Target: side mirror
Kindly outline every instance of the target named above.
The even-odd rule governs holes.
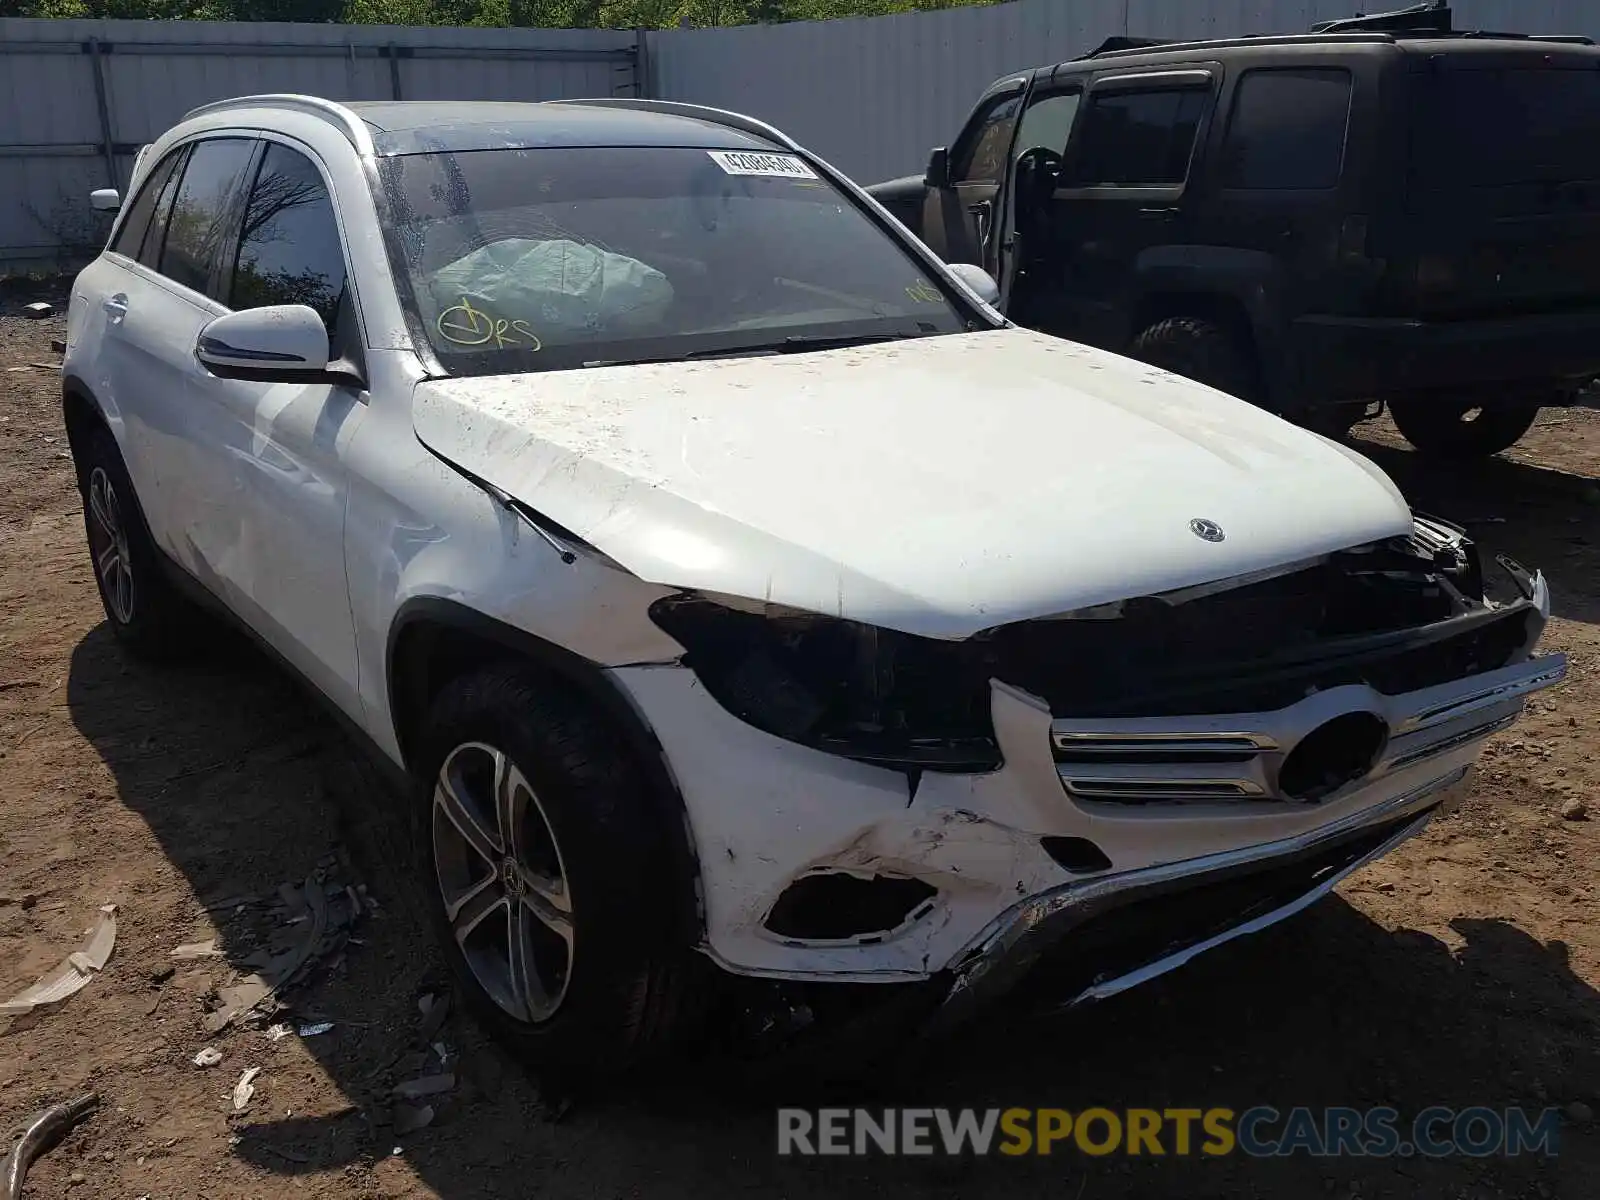
[[[995,280],[981,267],[966,263],[947,264],[950,273],[954,276],[985,303],[991,305],[996,304],[1000,297],[1000,289]]]
[[[119,190],[111,187],[92,191],[90,195],[90,204],[92,209],[97,211],[114,212],[120,210],[121,202]]]
[[[938,147],[931,151],[924,177],[925,187],[940,189],[950,186],[948,151],[946,147]]]
[[[329,335],[320,314],[306,305],[290,304],[249,309],[224,315],[207,323],[198,334],[195,350],[198,360],[212,374],[226,378],[240,378],[266,382],[317,381],[329,375]]]

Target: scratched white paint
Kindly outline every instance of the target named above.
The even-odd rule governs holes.
[[[414,420],[422,442],[585,538],[643,579],[841,616],[932,637],[958,638],[1005,623],[1227,578],[1409,531],[1409,509],[1387,478],[1358,456],[1234,398],[1124,358],[1023,330],[1007,329],[806,354],[425,382],[414,396]],[[1227,540],[1206,543],[1189,530],[1193,517],[1220,522]]]

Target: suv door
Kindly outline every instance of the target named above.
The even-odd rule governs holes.
[[[321,382],[266,383],[216,377],[200,369],[185,398],[194,462],[184,528],[205,582],[297,670],[351,717],[360,720],[355,642],[343,556],[344,523],[349,486],[345,452],[366,408],[363,394],[351,386]],[[317,310],[330,330],[330,358],[361,362],[363,340],[349,283],[344,244],[331,188],[307,148],[267,139],[244,188],[232,246],[218,264],[218,296],[232,310],[301,303]]]
[[[1362,252],[1367,235],[1361,162],[1346,163],[1346,146],[1372,145],[1377,133],[1358,96],[1370,104],[1377,91],[1377,60],[1357,55],[1341,61],[1331,56],[1304,54],[1292,64],[1248,68],[1231,83],[1212,182],[1212,197],[1195,216],[1194,239],[1199,244],[1236,249],[1241,279],[1266,289],[1261,308],[1271,327],[1255,337],[1263,372],[1283,401],[1305,399],[1319,391],[1322,380],[1297,377],[1288,351],[1294,321],[1304,315],[1360,311],[1362,296],[1376,278]]]
[[[199,329],[219,310],[208,294],[210,252],[227,244],[227,230],[217,221],[216,193],[239,183],[256,143],[243,138],[219,138],[187,143],[171,151],[151,172],[84,290],[98,302],[98,314],[90,306],[88,335],[101,337],[90,385],[122,426],[119,437],[153,538],[172,559],[192,568],[194,563],[183,533],[189,467],[188,426],[184,400],[189,381],[200,372],[192,350]]]
[[[921,225],[924,242],[947,263],[972,263],[993,273],[996,269],[994,238],[998,197],[1005,179],[1012,137],[1022,104],[1026,79],[1018,78],[1002,90],[982,98],[947,156],[946,179],[928,187]]]
[[[145,452],[142,436],[130,436],[140,423],[139,397],[160,386],[165,340],[174,336],[169,324],[159,318],[165,304],[161,295],[143,297],[139,306],[130,308],[130,293],[141,292],[148,282],[138,264],[155,264],[177,180],[190,147],[184,145],[168,153],[143,180],[115,226],[105,251],[75,278],[68,339],[73,348],[74,367],[101,404],[119,440],[119,447],[153,532],[161,537],[154,457]]]
[[[1204,65],[1194,68],[1134,71],[1095,77],[1087,91],[1066,152],[1047,225],[1044,282],[1052,301],[1034,323],[1060,334],[1113,349],[1123,348],[1134,332],[1130,328],[1140,255],[1151,247],[1188,242],[1192,204],[1188,192],[1189,180],[1200,175],[1199,151],[1213,106],[1218,69]]]
[[[1041,225],[1048,221],[1051,198],[1058,181],[1061,164],[1081,107],[1084,90],[1080,79],[1037,85],[1026,95],[1025,105],[1012,146],[1007,181],[998,204],[1002,214],[995,276],[1001,291],[1000,308],[1021,323],[1027,323],[1024,315],[1029,309],[1037,268],[1049,243],[1048,230]]]

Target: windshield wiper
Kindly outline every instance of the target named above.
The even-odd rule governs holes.
[[[917,329],[852,335],[792,335],[775,342],[695,350],[681,354],[653,357],[586,361],[582,365],[587,368],[716,359],[769,356],[779,354],[818,351],[917,338],[937,332],[933,327],[919,323]]]
[[[582,366],[586,368],[595,368],[624,365],[637,365],[679,362],[702,359],[773,356],[781,351],[770,347],[762,346],[753,348],[743,347],[694,351],[682,354],[651,357],[585,361]]]
[[[837,336],[821,335],[803,335],[786,337],[777,349],[783,353],[789,353],[840,348],[908,339],[924,336],[933,330],[918,329],[914,331]]]

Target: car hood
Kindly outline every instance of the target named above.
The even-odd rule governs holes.
[[[647,581],[799,608],[932,637],[960,638],[1001,624],[1253,573],[1410,530],[1410,511],[1392,483],[1364,458],[1233,398],[1138,362],[1019,328],[809,353],[425,381],[413,396],[416,433],[434,453],[509,494]]]

